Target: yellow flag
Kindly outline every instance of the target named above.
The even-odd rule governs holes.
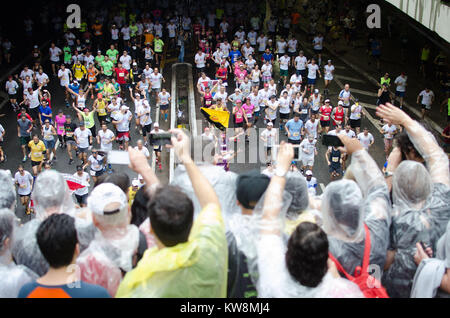
[[[212,123],[218,128],[222,130],[229,127],[229,121],[230,113],[226,111],[217,110],[208,108],[203,108],[202,106],[201,111],[204,116],[205,116],[208,121]]]

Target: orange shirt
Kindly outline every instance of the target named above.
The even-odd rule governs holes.
[[[102,31],[102,25],[100,24],[94,24],[92,27],[94,31],[94,35],[97,36],[101,36],[103,34]]]
[[[145,42],[143,43],[147,44],[148,43],[152,44],[154,39],[154,38],[153,34],[149,33],[145,33],[144,35],[145,39]]]
[[[300,16],[301,15],[297,12],[291,14],[292,22],[290,22],[294,25],[298,24],[299,22]]]

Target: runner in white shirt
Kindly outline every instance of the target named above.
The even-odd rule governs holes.
[[[225,39],[223,43],[220,43],[220,48],[222,51],[224,57],[228,57],[231,50],[231,46],[226,39]]]
[[[95,184],[97,182],[97,178],[101,176],[103,174],[104,170],[105,157],[100,155],[99,154],[97,150],[93,149],[91,154],[88,158],[86,163],[84,164],[83,169],[86,169],[87,166],[90,166],[90,173],[89,171],[90,177],[91,175]]]
[[[291,60],[287,53],[283,53],[285,54],[279,58],[280,72],[280,79],[284,80],[283,81],[283,86],[286,86],[287,80],[287,78],[289,74],[289,70],[290,60]]]
[[[291,99],[288,94],[288,90],[284,90],[281,94],[281,97],[278,99],[280,116],[280,130],[282,131],[284,130],[284,126],[289,119],[289,117],[291,110]]]
[[[142,152],[147,159],[148,161],[150,158],[150,153],[148,149],[144,144],[142,140],[138,140],[137,142],[137,146],[133,148],[136,150]]]
[[[18,186],[18,194],[20,198],[22,206],[26,208],[26,213],[28,214],[30,213],[28,205],[33,185],[33,177],[31,173],[25,170],[24,169],[22,165],[19,165],[18,170],[15,174],[14,179],[15,184]]]
[[[374,142],[374,138],[372,134],[368,132],[368,128],[364,128],[363,132],[357,135],[357,139],[360,141],[363,147],[366,151],[369,151],[370,146],[372,146]]]
[[[380,132],[385,135],[384,136],[384,146],[385,146],[384,150],[386,154],[386,161],[387,159],[390,151],[392,147],[394,137],[398,130],[396,126],[391,124],[386,124],[381,128]]]
[[[293,37],[287,42],[289,55],[292,58],[294,58],[297,50],[298,41],[297,40],[295,37]]]
[[[9,99],[14,111],[18,111],[20,107],[19,106],[17,102],[18,94],[17,95],[17,90],[19,87],[19,86],[12,76],[8,76],[8,81],[6,81],[5,87],[9,97]]]
[[[332,66],[331,60],[328,60],[328,64],[324,66],[324,79],[325,83],[324,94],[326,98],[329,94],[329,92],[328,87],[331,82],[333,79],[334,72],[335,68],[333,64]]]
[[[295,66],[296,70],[296,74],[302,76],[302,78],[306,78],[307,74],[306,72],[307,58],[302,54],[304,54],[303,51],[300,51],[298,56],[293,60],[293,66]]]
[[[85,187],[75,190],[74,193],[75,196],[78,204],[82,207],[86,207],[87,205],[87,199],[89,192],[89,188],[90,178],[88,173],[83,171],[82,165],[77,167],[77,172],[73,174],[73,177],[79,180],[80,184],[86,185]]]
[[[273,124],[272,122],[268,122],[265,130],[261,133],[260,137],[264,144],[266,156],[266,162],[271,162],[272,156],[272,147],[278,143],[278,130],[277,130],[273,128]]]
[[[318,57],[318,64],[320,67],[321,63],[321,55],[323,48],[323,40],[324,40],[323,36],[319,33],[318,35],[314,37],[313,42],[313,47],[314,51]]]
[[[27,77],[25,76],[30,76],[28,77],[33,78],[34,74],[35,74],[34,71],[33,71],[26,66],[25,66],[23,70],[21,71],[20,76],[19,74],[20,79],[24,80]]]
[[[65,94],[65,101],[67,106],[69,106],[69,93],[67,89],[66,88],[67,84],[68,86],[72,80],[72,74],[70,70],[66,68],[64,64],[63,63],[60,67],[60,69],[58,72],[58,77],[60,80],[60,86],[64,88]]]
[[[85,128],[84,123],[85,122],[80,122],[80,127],[76,128],[74,132],[74,138],[76,142],[77,146],[77,150],[79,151],[79,159],[83,161],[83,165],[86,162],[87,158],[87,151],[92,140],[92,133],[90,129]]]
[[[113,132],[109,129],[108,130],[107,123],[103,122],[101,127],[102,129],[98,131],[96,139],[97,139],[97,142],[100,146],[100,150],[103,151],[111,151],[112,149],[112,144],[115,139],[115,136]]]
[[[278,54],[277,56],[279,57],[285,54],[286,53],[286,49],[288,44],[287,43],[282,37],[280,40],[276,42],[277,50]]]
[[[301,153],[302,165],[302,170],[313,170],[315,154],[317,156],[316,141],[313,136],[314,135],[309,135],[308,138],[303,139],[303,140],[300,144]]]
[[[241,51],[242,51],[245,58],[246,59],[248,59],[249,56],[254,53],[254,51],[253,47],[251,47],[249,42],[247,42],[242,46]]]
[[[402,109],[404,96],[405,96],[407,83],[407,77],[403,71],[400,75],[395,79],[394,84],[396,84],[396,92],[395,94],[396,98],[399,98],[400,105],[400,109]]]
[[[161,39],[163,36],[163,25],[161,24],[157,21],[154,25],[153,28],[155,32],[155,35],[158,35]]]
[[[216,101],[220,98],[225,104],[226,99],[227,101],[228,93],[226,91],[224,86],[220,86],[219,91],[213,96],[213,100]]]
[[[313,59],[312,58],[311,63],[307,64],[308,73],[307,78],[307,84],[311,91],[313,91],[316,83],[317,72],[318,72],[320,77],[322,77],[319,66],[315,63],[315,59]]]
[[[317,139],[318,134],[318,130],[319,120],[316,119],[316,115],[315,114],[311,114],[311,116],[309,120],[308,119],[305,125],[306,135],[312,135],[315,140]]]
[[[162,118],[163,117],[165,122],[167,122],[168,118],[169,101],[170,102],[171,101],[171,97],[170,93],[167,92],[165,88],[162,88],[162,90],[158,95],[158,102],[160,106],[161,114]]]
[[[200,48],[195,56],[195,61],[198,74],[199,76],[200,74],[200,73],[204,72],[206,64],[206,54],[201,51],[201,49]]]
[[[264,84],[264,88],[259,90],[258,92],[259,100],[259,105],[261,109],[259,110],[264,110],[264,107],[266,107],[266,103],[268,102],[271,95],[270,96],[270,92],[268,88],[268,84]],[[256,113],[256,110],[255,111]]]
[[[272,78],[272,63],[271,65],[269,61],[266,61],[265,64],[263,64],[261,68],[262,76],[262,80],[264,84],[268,83]]]
[[[268,107],[265,110],[265,122],[271,122],[275,125],[276,120],[277,116],[277,111],[279,106],[279,102],[276,100],[276,96],[275,95],[271,95],[270,98],[264,105]]]
[[[149,80],[151,85],[152,95],[154,94],[156,98],[157,94],[161,91],[161,85],[163,81],[165,84],[165,80],[161,73],[159,73],[158,68],[154,68],[154,72],[149,76]]]
[[[120,143],[119,150],[128,149],[128,144],[130,139],[129,128],[130,122],[132,118],[133,117],[131,112],[129,111],[129,107],[122,105],[119,112],[115,115],[114,119],[112,122],[117,128],[117,139]]]
[[[257,32],[256,34],[255,30],[251,30],[247,35],[248,41],[249,41],[251,46],[256,46],[257,44]]]
[[[344,87],[344,89],[340,91],[338,98],[339,100],[343,102],[343,106],[346,110],[347,109],[351,106],[350,105],[352,95],[350,90],[350,86],[349,84],[345,84]]]
[[[355,130],[357,135],[360,133],[361,121],[361,117],[364,116],[363,109],[361,105],[357,102],[355,104],[351,106],[350,110],[351,110],[349,118],[350,120],[350,124],[351,128]]]
[[[46,87],[49,81],[49,78],[47,74],[43,72],[42,68],[40,68],[38,73],[36,73],[36,78],[38,85],[43,86],[41,87]]]
[[[129,26],[125,26],[123,27],[122,27],[121,31],[123,38],[124,41],[129,41],[130,39],[130,32],[131,34]]]
[[[128,71],[130,71],[132,59],[130,55],[129,56],[127,51],[124,51],[122,56],[121,56],[119,60],[122,64],[123,68],[127,70]]]
[[[161,157],[162,146],[158,145],[152,145],[154,153],[155,151],[156,157],[156,161],[155,163],[159,166],[159,170],[162,170]],[[158,134],[165,133],[165,131],[159,128],[159,124],[157,123],[154,124],[154,129],[149,133],[152,134]]]
[[[260,54],[263,54],[266,49],[267,43],[267,38],[264,34],[260,34],[260,35],[257,39],[258,46],[258,50]]]
[[[435,97],[434,93],[429,88],[425,88],[425,90],[421,91],[418,96],[417,98],[417,102],[419,105],[419,100],[421,96],[422,98],[421,102],[422,108],[422,119],[424,119],[426,113],[430,110]]]
[[[51,45],[49,49],[50,55],[50,59],[52,67],[53,76],[56,76],[56,67],[58,63],[59,65],[60,59],[60,55],[62,54],[62,50],[58,47],[56,47],[54,43],[51,43]]]

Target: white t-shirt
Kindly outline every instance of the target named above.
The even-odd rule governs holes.
[[[297,56],[294,61],[296,66],[296,69],[299,70],[304,70],[306,69],[307,59],[305,56]]]
[[[252,46],[256,45],[257,41],[256,43],[257,37],[257,33],[254,31],[250,31],[247,36],[247,37],[249,41]]]
[[[170,38],[174,38],[176,34],[176,25],[172,24],[168,24],[170,25],[167,25],[167,28],[169,32],[169,36]]]
[[[395,80],[395,82],[394,82],[397,86],[396,90],[399,92],[404,92],[406,91],[406,87],[407,77],[403,78],[402,76],[398,76]]]
[[[124,68],[128,71],[130,70],[131,64],[132,59],[130,55],[125,55],[127,56],[122,55],[119,60],[120,60],[121,64],[122,62],[123,68]]]
[[[84,187],[76,190],[75,189],[74,194],[81,196],[87,194],[88,194],[89,190],[89,186],[88,188],[89,182],[89,174],[83,171],[81,177],[76,173],[73,174],[73,177],[78,179],[79,180],[81,184],[85,184],[88,185]]]
[[[340,97],[343,101],[345,107],[348,107],[350,104],[350,100],[351,94],[350,90],[346,91],[344,88],[339,94],[339,99]]]
[[[283,70],[288,70],[289,68],[290,58],[289,56],[285,57],[287,56],[281,56],[279,59],[280,65],[280,69]]]
[[[368,151],[370,143],[372,143],[372,142],[374,139],[373,135],[370,132],[366,137],[362,131],[362,133],[358,134],[357,138],[361,143],[364,148]]]
[[[213,98],[216,102],[217,101],[219,97],[223,100],[221,101],[225,103],[228,96],[228,94],[225,90],[222,94],[220,91],[216,93]]]
[[[318,120],[315,120],[314,123],[310,120],[308,120],[305,125],[305,128],[310,135],[311,133],[314,137],[314,139],[317,139],[317,129],[319,122]]]
[[[153,72],[149,77],[151,83],[152,89],[156,89],[161,88],[161,82],[163,77],[161,73],[157,73],[156,76]]]
[[[388,126],[390,125],[386,124],[382,127],[382,130],[385,132],[384,137],[384,138],[389,139],[393,139],[394,135],[394,133],[397,129],[398,128],[394,125]]]
[[[362,107],[361,105],[358,105],[358,107],[355,103],[351,108],[352,112],[350,113],[350,117],[348,117],[352,120],[357,120],[361,119]]]
[[[319,50],[321,50],[323,47],[323,37],[315,37],[313,40],[313,45],[314,49]]]
[[[290,39],[288,42],[288,52],[294,53],[295,52],[296,52],[297,45],[298,41],[295,39]]]
[[[165,105],[169,104],[170,93],[166,92],[164,95],[161,91],[158,95],[159,99],[160,99],[160,103],[161,105]]]
[[[221,30],[225,33],[227,33],[229,25],[227,22],[221,22],[220,25]]]
[[[268,104],[269,107],[266,108],[267,113],[266,114],[266,118],[270,119],[271,120],[275,120],[277,116],[277,111],[279,104],[279,102],[275,100],[274,102],[273,102],[269,100],[267,104]],[[275,110],[271,109],[274,108],[275,108]],[[270,108],[271,107],[273,108]]]
[[[244,54],[244,57],[247,58],[248,58],[248,56],[254,53],[254,51],[253,47],[249,46],[251,47],[244,46],[242,50]]]
[[[8,94],[13,95],[17,93],[17,88],[19,88],[19,87],[16,81],[12,80],[13,81],[7,81],[5,85],[7,90]]]
[[[59,62],[60,60],[59,54],[62,53],[61,49],[57,47],[54,47],[49,49],[50,53],[50,60],[53,62]]]
[[[302,156],[305,157],[310,157],[308,158],[314,157],[315,154],[314,151],[316,147],[316,140],[314,140],[311,142],[310,143],[308,138],[306,138],[301,142],[300,147],[302,150]]]
[[[93,155],[89,156],[87,160],[90,164],[90,167],[91,171],[101,171],[104,167],[102,160],[103,162],[103,156],[101,156],[97,154],[96,158],[95,156],[95,159]]]
[[[153,26],[154,32],[155,30],[155,35],[158,35],[161,39],[163,35],[162,31],[163,29],[163,26],[160,24],[156,24]]]
[[[229,55],[230,50],[231,52],[231,47],[230,43],[224,44],[226,43],[221,43],[220,45],[220,49],[221,49],[223,54],[222,56],[228,57]]]
[[[86,66],[87,66],[91,63],[94,63],[95,58],[94,56],[90,54],[89,56],[87,55],[84,56],[84,60],[83,60]]]
[[[351,138],[355,138],[356,136],[355,132],[354,131],[350,129],[348,132],[345,130],[343,130],[343,135],[344,133],[347,137]]]
[[[102,129],[98,133],[98,135],[100,139],[100,149],[103,151],[108,151],[112,150],[112,142],[109,141],[114,137],[114,133],[109,129],[107,129],[105,133]]]
[[[123,35],[123,39],[126,40],[130,40],[130,29],[127,25],[126,27],[122,27],[121,32]]]
[[[307,65],[308,71],[308,78],[312,79],[316,79],[317,73],[318,68],[319,70],[319,66],[316,64],[309,64]]]
[[[267,147],[272,147],[276,142],[277,132],[276,130],[272,128],[271,130],[266,129],[261,133],[261,137],[262,137],[267,140],[265,141],[264,142],[264,146]]]
[[[149,76],[153,73],[155,72],[150,68],[147,69],[146,67],[142,72],[144,75],[146,79],[151,77]]]
[[[16,172],[14,179],[19,185],[18,192],[19,195],[29,195],[31,192],[31,185],[33,181],[33,176],[28,171],[24,170],[24,174],[23,176],[19,173],[21,172]]]
[[[117,113],[114,119],[119,122],[117,125],[117,131],[120,132],[128,132],[129,130],[129,121],[132,116],[132,112],[128,111],[124,114],[120,113],[122,112]]]
[[[92,136],[90,129],[85,128],[83,132],[79,127],[77,128],[76,128],[74,132],[74,136],[76,137],[78,143],[78,147],[81,148],[88,148],[89,146],[89,137]]]
[[[294,73],[291,77],[290,79],[290,83],[293,83],[302,82],[302,76],[300,74],[298,75]],[[298,90],[294,87],[296,86],[293,86],[294,90]]]
[[[139,117],[141,126],[147,126],[152,124],[151,114],[151,108],[150,107],[147,101],[148,100],[144,100],[138,107],[136,110],[136,113],[144,114]],[[146,113],[149,112],[150,112],[150,113]]]
[[[26,93],[26,97],[29,99],[30,103],[29,107],[32,109],[36,108],[40,106],[39,96],[39,92],[38,90],[34,90],[32,94]]]
[[[137,145],[136,147],[133,148],[138,151],[139,151],[144,154],[144,155],[146,158],[150,157],[150,154],[147,148],[146,147],[142,147],[142,149],[139,149]]]
[[[22,70],[19,76],[20,78],[24,80],[27,77],[25,76],[30,76],[28,77],[33,78],[34,73],[35,72],[30,69],[26,70],[28,71]]]
[[[70,70],[66,68],[64,71],[61,68],[58,72],[58,76],[60,79],[60,85],[66,87],[64,86],[69,85],[70,81],[70,76],[71,72]]]
[[[434,95],[433,91],[426,92],[426,90],[422,90],[424,91],[420,92],[419,96],[422,96],[422,104],[427,106],[430,107],[431,105],[432,97],[433,99]]]
[[[264,64],[261,68],[261,69],[263,76],[268,76],[268,77],[272,75],[272,65],[270,64]]]
[[[258,37],[257,40],[258,45],[258,49],[260,52],[265,51],[267,43],[267,37],[263,36],[265,37]]]
[[[195,56],[195,61],[197,68],[203,68],[205,67],[206,59],[206,54],[202,53],[197,53]]]
[[[111,39],[114,40],[118,40],[119,38],[119,29],[115,28],[116,29],[111,29]]]
[[[286,52],[287,42],[283,41],[284,42],[278,41],[276,43],[278,53],[280,54],[284,54]]]
[[[39,84],[45,83],[44,82],[45,80],[46,82],[49,78],[47,74],[46,73],[42,73],[42,74],[37,73],[36,76],[36,78]]]
[[[269,100],[269,98],[271,95],[269,90],[262,89],[258,91],[258,94],[260,106],[265,106],[265,102]]]
[[[285,114],[289,114],[290,112],[290,99],[289,97],[283,98],[285,97],[280,97],[278,101],[279,102],[280,112],[281,113]]]
[[[332,64],[331,66],[327,64],[327,65],[324,66],[325,73],[324,75],[324,79],[328,80],[332,80],[333,78],[333,73],[332,73],[335,69],[335,68]]]

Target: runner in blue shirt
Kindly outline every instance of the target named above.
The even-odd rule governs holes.
[[[241,52],[234,47],[232,51],[229,54],[229,55],[231,62],[232,66],[235,62],[237,57],[241,58],[240,57],[242,56]]]
[[[300,118],[299,114],[295,112],[294,117],[294,118],[288,121],[285,126],[285,129],[287,133],[288,137],[288,142],[295,145],[299,145],[301,141],[302,136],[304,133],[304,127],[303,122]],[[297,160],[298,156],[298,148],[295,148],[295,157]]]

